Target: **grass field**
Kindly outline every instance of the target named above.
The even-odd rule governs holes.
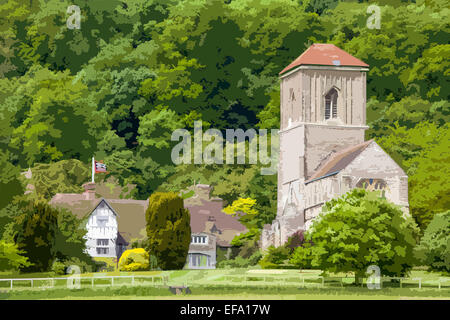
[[[156,271],[125,273],[121,272],[106,272],[80,275],[81,285],[79,289],[67,289],[67,277],[59,277],[50,288],[43,279],[39,284],[36,280],[32,289],[29,281],[14,280],[14,289],[9,289],[8,282],[0,282],[0,299],[222,299],[226,300],[265,299],[406,299],[450,299],[450,278],[441,275],[420,270],[413,270],[409,278],[401,281],[384,281],[381,289],[368,289],[365,283],[359,286],[353,284],[354,279],[351,274],[335,274],[322,278],[319,270],[303,270],[219,269],[213,270],[196,270]],[[189,294],[176,295],[169,290],[169,286],[187,286],[190,290]],[[43,278],[51,276],[51,274],[20,275],[21,278]],[[11,278],[20,279],[7,274],[0,274],[0,279]],[[111,278],[100,278],[100,277],[125,276],[129,278],[115,278],[111,286]],[[91,283],[93,277],[96,284]],[[144,275],[148,278],[138,278]],[[437,287],[441,282],[441,289]],[[136,277],[131,281],[131,276]]]

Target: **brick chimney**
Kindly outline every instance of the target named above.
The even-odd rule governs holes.
[[[85,190],[83,193],[85,200],[95,200],[95,192],[96,184],[92,182],[89,182],[82,185]]]

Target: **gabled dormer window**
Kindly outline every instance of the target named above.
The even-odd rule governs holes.
[[[206,236],[192,236],[191,243],[196,244],[208,244],[208,241]]]
[[[325,120],[337,118],[337,101],[338,93],[336,89],[332,88],[325,96]]]

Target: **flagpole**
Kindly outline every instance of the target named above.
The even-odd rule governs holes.
[[[95,161],[93,156],[92,159],[92,181],[90,182],[95,183],[94,179],[95,173]]]

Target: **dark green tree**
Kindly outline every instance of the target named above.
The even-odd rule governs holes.
[[[15,227],[14,241],[17,245],[18,249],[25,252],[24,254],[32,265],[28,267],[25,267],[21,270],[29,272],[39,272],[48,271],[56,255],[55,248],[55,244],[58,225],[58,211],[44,202],[34,201],[27,201],[21,207],[21,214],[16,218]]]
[[[10,203],[14,196],[23,194],[24,188],[19,178],[20,174],[20,168],[14,165],[9,161],[7,152],[0,152],[0,189],[2,194],[0,197],[0,210],[6,206]]]
[[[167,193],[155,192],[149,199],[149,206],[146,213],[147,226],[146,227],[148,239],[150,255],[156,256],[158,263],[158,267],[164,270],[182,269],[185,264],[191,239],[190,218],[189,211],[184,207],[182,198],[175,193],[171,192]]]
[[[55,235],[55,245],[53,249],[56,259],[62,262],[71,260],[72,259],[77,259],[84,264],[90,265],[94,265],[93,261],[89,255],[83,251],[86,249],[86,240],[83,238],[87,232],[86,227],[86,222],[84,219],[80,219],[70,212],[64,209],[59,209],[58,212],[57,231]]]
[[[310,12],[314,12],[320,15],[324,13],[328,10],[332,9],[336,7],[339,1],[340,0],[300,0],[300,3],[305,7],[306,11]]]

